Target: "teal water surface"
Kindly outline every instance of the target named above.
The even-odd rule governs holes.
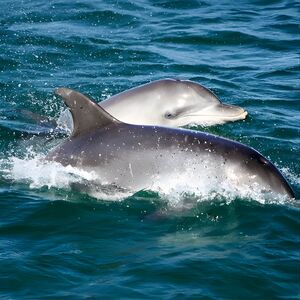
[[[5,0],[1,2],[0,19],[0,267],[0,299],[80,299],[84,298],[113,299],[300,299],[299,211],[300,187],[300,57],[299,1],[286,0],[198,1],[165,0],[149,1],[36,0],[26,1]],[[76,185],[90,179],[91,175],[43,163],[39,159],[63,137],[29,135],[42,129],[26,111],[57,119],[63,109],[63,103],[53,96],[53,89],[63,86],[73,88],[91,96],[98,101],[132,87],[160,78],[176,78],[193,80],[213,90],[224,102],[241,106],[249,112],[247,120],[205,128],[193,126],[194,130],[203,130],[236,140],[255,148],[272,161],[283,173],[295,191],[296,199],[265,199],[250,195],[245,197],[228,193],[202,196],[187,183],[191,178],[183,178],[182,186],[167,184],[160,190],[140,191],[130,195],[111,189],[92,195],[77,191]]]

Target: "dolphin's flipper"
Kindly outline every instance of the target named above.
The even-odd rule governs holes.
[[[116,125],[121,123],[102,108],[96,103],[89,99],[89,98],[78,92],[67,88],[60,88],[55,91],[55,95],[62,97],[65,103],[69,108],[71,112],[73,118],[74,128],[72,133],[72,137],[88,132],[93,129],[101,127],[105,127],[112,124]]]

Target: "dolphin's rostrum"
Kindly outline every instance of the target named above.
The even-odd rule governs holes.
[[[70,137],[63,142],[48,154],[47,159],[57,161],[64,165],[70,165],[90,171],[96,172],[103,183],[112,184],[135,191],[150,188],[155,181],[166,176],[173,176],[190,167],[191,176],[199,176],[199,181],[208,178],[216,179],[220,181],[225,180],[234,186],[252,188],[264,193],[274,193],[290,197],[295,197],[292,190],[285,179],[276,167],[259,153],[253,149],[240,143],[205,133],[190,130],[155,126],[132,125],[121,122],[112,116],[101,107],[80,93],[66,88],[56,89],[56,94],[62,97],[70,109],[74,122],[74,129]]]

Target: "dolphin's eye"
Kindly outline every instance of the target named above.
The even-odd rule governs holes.
[[[167,119],[171,119],[175,117],[175,115],[170,112],[166,112],[165,115],[165,116]]]

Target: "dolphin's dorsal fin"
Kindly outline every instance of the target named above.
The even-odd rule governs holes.
[[[55,95],[62,97],[65,103],[69,108],[71,112],[73,118],[74,128],[71,136],[74,137],[88,132],[93,129],[104,127],[114,124],[116,125],[122,123],[116,119],[112,116],[96,103],[87,97],[80,93],[76,91],[66,88],[60,88],[55,90]]]

